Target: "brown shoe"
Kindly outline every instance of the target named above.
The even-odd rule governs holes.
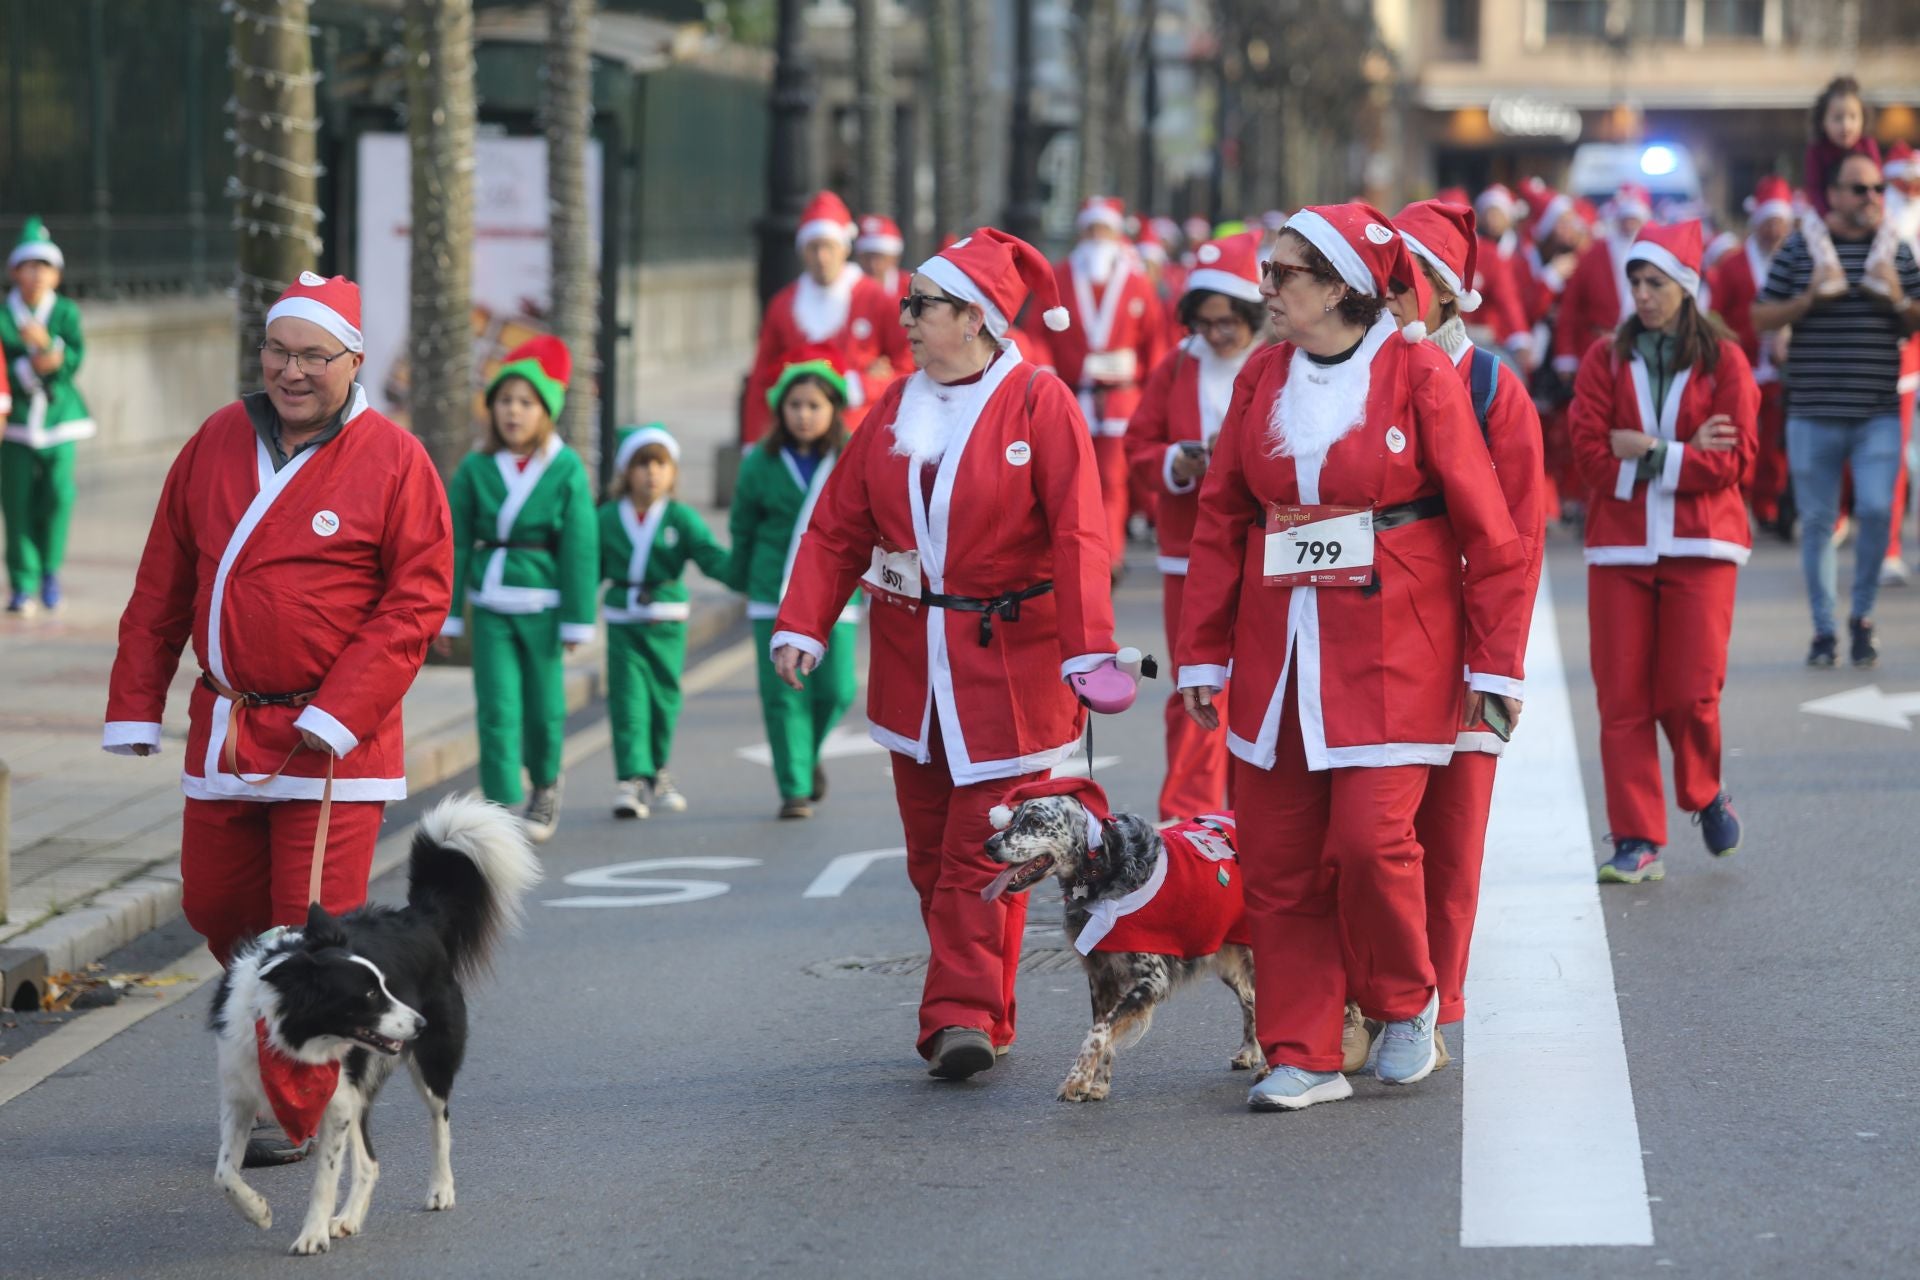
[[[828,780],[823,767],[816,762],[813,772],[812,780],[811,801],[818,802],[824,800],[828,793]]]
[[[1451,1056],[1444,1036],[1437,1025],[1434,1033],[1437,1056],[1434,1069],[1436,1070],[1446,1067],[1451,1061]]]
[[[1343,1058],[1342,1071],[1346,1074],[1353,1074],[1362,1070],[1371,1052],[1374,1040],[1379,1036],[1382,1024],[1365,1019],[1358,1005],[1347,1003],[1341,1043]]]
[[[810,802],[806,798],[792,797],[783,801],[778,816],[783,820],[811,819],[814,815],[814,811]]]
[[[963,1080],[994,1067],[996,1056],[990,1037],[984,1032],[973,1028],[949,1027],[937,1033],[930,1046],[928,1074],[937,1078],[949,1080]]]

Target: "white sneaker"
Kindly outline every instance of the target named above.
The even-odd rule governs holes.
[[[1343,1100],[1352,1097],[1352,1087],[1346,1076],[1339,1072],[1320,1072],[1287,1065],[1277,1065],[1267,1077],[1251,1089],[1247,1098],[1248,1107],[1257,1110],[1299,1110],[1319,1103]]]
[[[1436,989],[1422,1010],[1411,1018],[1387,1023],[1382,1033],[1375,1061],[1375,1074],[1385,1085],[1409,1085],[1424,1079],[1434,1070],[1438,1059],[1438,1049],[1435,1038],[1438,997]]]
[[[651,816],[645,780],[636,778],[619,781],[613,809],[614,817],[622,819],[644,819]]]
[[[674,784],[667,772],[663,771],[657,775],[652,787],[653,803],[664,812],[683,813],[689,808],[687,800]]]
[[[555,832],[560,804],[560,786],[558,782],[551,786],[533,788],[523,818],[528,838],[532,843],[542,844],[550,840]]]
[[[1904,560],[1897,556],[1889,556],[1884,560],[1879,573],[1879,584],[1884,587],[1906,587],[1911,579],[1911,570]]]

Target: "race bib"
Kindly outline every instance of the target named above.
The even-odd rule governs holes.
[[[917,609],[922,597],[920,564],[917,550],[891,551],[877,545],[873,550],[870,567],[861,580],[862,584],[874,597],[900,607]]]
[[[1132,348],[1111,351],[1087,353],[1082,366],[1082,378],[1097,384],[1123,384],[1135,381],[1137,374],[1137,355]]]
[[[1264,576],[1268,586],[1363,587],[1373,581],[1374,537],[1371,509],[1317,505],[1272,504],[1264,547]]]

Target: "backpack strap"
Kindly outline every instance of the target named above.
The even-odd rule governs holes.
[[[1471,353],[1470,392],[1473,406],[1484,441],[1489,438],[1489,420],[1498,385],[1499,359],[1492,353],[1476,346]]]

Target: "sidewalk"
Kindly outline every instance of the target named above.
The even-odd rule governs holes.
[[[0,620],[0,758],[12,769],[11,903],[0,929],[0,971],[28,975],[42,958],[49,973],[76,969],[179,914],[180,772],[188,691],[199,673],[189,648],[172,688],[159,760],[111,756],[98,746],[119,623],[170,457],[103,461],[83,470],[67,565],[62,577],[69,603],[59,616]],[[725,538],[725,512],[711,509],[715,450],[733,438],[738,379],[748,360],[744,354],[649,384],[643,419],[664,421],[680,438],[685,453],[680,492]],[[409,790],[422,791],[471,768],[477,758],[470,674],[464,667],[428,665],[404,700]],[[744,613],[740,599],[693,570],[688,577],[695,604],[689,639],[695,648],[730,628]],[[600,647],[583,650],[569,666],[568,703],[573,710],[600,696]]]

